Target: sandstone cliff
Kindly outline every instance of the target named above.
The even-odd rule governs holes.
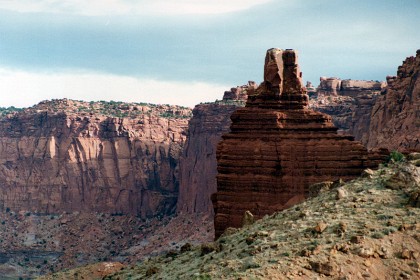
[[[193,111],[193,116],[189,122],[188,133],[183,153],[180,159],[180,189],[177,207],[177,213],[201,213],[213,215],[213,206],[209,196],[217,191],[216,177],[217,173],[216,149],[222,135],[230,131],[230,116],[236,109],[245,105],[245,101],[249,93],[253,93],[256,88],[255,82],[249,81],[247,85],[238,86],[233,88],[229,91],[225,91],[222,101],[196,105]]]
[[[418,50],[415,57],[408,57],[398,69],[396,77],[387,77],[388,86],[383,93],[378,99],[372,111],[368,147],[384,147],[391,150],[410,151],[420,151],[420,50]]]
[[[334,77],[325,78],[327,77],[320,77],[320,83],[317,89],[317,94],[320,95],[335,96],[339,95],[346,96],[350,96],[354,97],[360,94],[361,92],[366,93],[372,93],[379,92],[388,85],[384,82],[377,81],[355,80],[348,79],[344,80]]]
[[[217,174],[216,151],[217,145],[221,138],[222,134],[228,132],[231,123],[230,116],[242,103],[233,103],[228,104],[221,102],[217,103],[201,104],[196,106],[193,111],[193,116],[189,123],[188,134],[183,153],[180,159],[180,189],[177,208],[177,213],[198,213],[202,212],[211,214],[214,210],[209,196],[217,190],[216,176]]]
[[[337,126],[342,134],[349,134],[355,137],[356,140],[361,141],[364,145],[368,144],[370,122],[373,107],[377,99],[381,92],[386,86],[386,82],[359,80],[353,80],[349,79],[343,80],[333,77],[329,78],[321,77],[320,82],[315,94],[311,95],[310,106],[314,110],[328,114],[332,116],[334,125]]]
[[[344,134],[348,134],[354,136],[356,140],[361,141],[366,146],[369,138],[371,117],[373,107],[380,94],[379,90],[373,92],[369,91],[360,91],[357,95],[351,96],[345,96],[339,95],[335,96],[313,95],[310,101],[310,106],[313,110],[327,114],[331,116],[335,126],[339,128],[339,133]]]
[[[292,50],[269,49],[266,55],[264,70],[264,81],[252,95],[248,95],[246,107],[236,110],[232,115],[231,132],[224,135],[217,149],[218,174],[217,179],[217,193],[212,196],[215,212],[215,225],[216,239],[227,227],[241,227],[243,214],[248,210],[258,218],[286,208],[304,199],[307,194],[307,187],[321,181],[341,179],[345,180],[356,178],[364,168],[377,165],[383,158],[379,155],[369,154],[360,142],[354,142],[352,136],[338,135],[330,116],[308,109],[308,97],[301,81],[301,74],[297,62],[297,53]]]
[[[178,192],[178,162],[185,138],[185,130],[191,113],[190,109],[168,105],[126,104],[119,102],[83,102],[68,100],[56,100],[48,102],[43,102],[31,108],[5,115],[0,121],[0,209],[23,210],[44,213],[81,211],[136,214],[144,217],[172,213],[176,204]]]

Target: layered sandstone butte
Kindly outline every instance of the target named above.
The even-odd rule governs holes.
[[[333,124],[330,116],[308,109],[308,97],[301,81],[301,74],[297,62],[297,53],[292,50],[269,49],[266,55],[264,71],[264,82],[259,86],[254,95],[249,95],[246,107],[239,109],[231,115],[231,132],[224,135],[217,149],[218,172],[217,179],[217,192],[212,197],[214,205],[216,239],[228,227],[240,227],[244,212],[248,210],[258,218],[283,209],[304,199],[309,185],[319,182],[338,179],[348,180],[357,177],[364,168],[376,166],[382,157],[377,155],[370,155],[361,143],[353,141],[353,136],[337,135],[337,129]]]
[[[396,77],[387,77],[388,86],[385,90],[382,96],[378,98],[372,111],[368,147],[384,147],[391,150],[410,151],[420,151],[420,50],[417,50],[416,57],[408,57],[398,69]]]
[[[42,213],[50,213],[80,211],[118,213],[128,213],[145,217],[172,213],[175,208],[178,192],[178,163],[185,138],[185,130],[191,113],[190,109],[173,106],[142,104],[127,104],[115,102],[83,102],[68,100],[55,100],[49,102],[45,102],[17,113],[6,115],[0,119],[0,209],[10,209],[14,211],[28,211]]]

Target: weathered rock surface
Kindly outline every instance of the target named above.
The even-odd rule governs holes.
[[[332,77],[329,78],[321,77],[320,82],[316,94],[311,95],[310,107],[316,111],[322,112],[332,116],[334,125],[338,127],[340,133],[353,135],[356,140],[360,141],[367,146],[369,135],[369,130],[372,111],[374,105],[381,92],[386,86],[386,82],[359,80],[353,80],[349,79],[343,80]]]
[[[41,213],[51,213],[81,211],[116,213],[128,213],[144,217],[173,213],[176,204],[178,192],[178,162],[185,138],[185,131],[191,112],[188,108],[164,105],[109,103],[105,102],[91,103],[68,100],[54,100],[2,117],[0,121],[0,209],[24,210]]]
[[[388,86],[376,102],[372,112],[370,127],[370,131],[368,143],[368,147],[384,147],[391,150],[410,151],[420,151],[420,50],[418,50],[416,56],[408,57],[398,69],[396,77],[387,77]]]
[[[189,123],[188,134],[183,153],[180,159],[180,171],[179,196],[177,206],[177,213],[198,213],[202,212],[210,214],[213,213],[213,207],[209,196],[217,191],[217,186],[216,178],[217,172],[216,149],[222,135],[230,130],[231,121],[230,116],[242,103],[236,103],[229,104],[223,103],[197,104],[193,111],[193,116]]]
[[[315,95],[310,99],[310,109],[331,115],[334,125],[339,128],[339,133],[344,134],[349,134],[355,137],[356,140],[360,141],[366,146],[369,138],[371,117],[373,107],[377,99],[380,95],[379,91],[375,92],[367,91],[361,91],[358,95],[352,96],[345,96],[339,95],[335,96]]]
[[[230,89],[230,91],[225,91],[223,97],[223,101],[239,100],[246,101],[247,99],[248,94],[253,94],[257,87],[256,83],[253,81],[249,81],[247,85],[238,86]]]
[[[232,114],[231,132],[223,136],[217,150],[218,173],[217,180],[217,193],[212,197],[215,211],[215,224],[216,238],[228,227],[240,227],[244,212],[248,210],[257,218],[281,210],[299,202],[305,198],[308,186],[314,183],[339,179],[347,180],[357,177],[365,167],[376,166],[383,158],[378,154],[368,154],[361,143],[353,141],[353,137],[337,134],[337,129],[333,124],[330,116],[308,109],[308,97],[301,83],[301,74],[297,62],[297,52],[290,50],[271,49],[267,51],[264,72],[264,81],[252,95],[248,95],[246,107],[239,109]]]
[[[248,84],[232,88],[224,93],[223,100],[210,103],[196,105],[193,111],[193,116],[189,122],[188,133],[184,148],[183,153],[180,159],[180,189],[177,207],[177,213],[202,213],[213,215],[213,206],[209,196],[217,191],[217,184],[216,180],[217,170],[216,153],[217,145],[221,138],[222,134],[229,132],[231,123],[230,116],[237,108],[245,106],[245,102],[247,98],[248,94],[252,94],[256,89],[256,83],[250,80]]]
[[[335,96],[339,95],[344,96],[350,96],[354,97],[360,94],[361,92],[366,93],[377,93],[386,87],[387,83],[378,81],[354,80],[348,79],[344,80],[334,77],[320,77],[320,84],[317,89],[317,94],[320,95]]]

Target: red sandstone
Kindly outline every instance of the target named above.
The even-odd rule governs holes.
[[[378,154],[369,154],[362,144],[354,141],[352,136],[338,135],[330,116],[308,109],[308,97],[305,89],[302,85],[301,76],[297,62],[297,52],[290,50],[271,49],[267,51],[264,72],[264,81],[252,95],[248,95],[248,100],[245,108],[241,108],[232,114],[231,132],[223,136],[217,150],[218,173],[217,180],[217,192],[212,197],[215,213],[215,231],[217,239],[227,227],[240,227],[244,212],[248,210],[257,218],[281,210],[305,199],[308,186],[318,182],[339,179],[347,180],[357,177],[364,168],[376,166],[383,157]]]

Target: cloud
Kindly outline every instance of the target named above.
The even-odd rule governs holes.
[[[5,107],[11,106],[20,107],[29,107],[43,100],[65,98],[88,101],[108,100],[131,102],[143,102],[159,104],[165,104],[180,105],[192,107],[201,102],[213,101],[222,97],[224,91],[229,88],[228,86],[218,85],[207,83],[199,83],[169,82],[150,79],[139,79],[131,77],[92,73],[58,73],[54,74],[26,72],[0,68],[0,106]]]
[[[75,14],[91,16],[112,15],[175,15],[198,14],[222,14],[246,10],[254,6],[264,4],[273,0],[179,0],[175,1],[159,0],[142,0],[138,1],[122,0],[91,0],[87,1],[83,0],[21,0],[17,1],[13,0],[3,0],[0,4],[0,9],[10,10],[20,12],[28,12],[35,13],[39,12]]]

